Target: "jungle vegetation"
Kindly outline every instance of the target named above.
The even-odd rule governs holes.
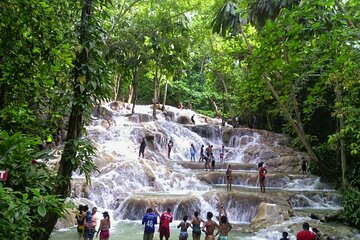
[[[136,112],[136,105],[157,103],[176,106],[178,102],[190,103],[195,111],[231,122],[238,116],[241,126],[248,126],[252,116],[256,115],[259,128],[280,133],[290,137],[294,148],[307,152],[312,160],[311,170],[325,181],[335,183],[344,194],[344,218],[352,225],[360,227],[360,50],[360,5],[357,0],[246,0],[242,1],[162,0],[2,0],[0,4],[0,170],[8,170],[8,180],[0,183],[0,239],[48,239],[58,218],[64,211],[72,174],[77,168],[87,176],[95,169],[91,159],[97,151],[87,139],[84,128],[89,122],[91,113],[104,101],[121,101],[133,104],[132,112]],[[31,160],[50,157],[46,151],[39,151],[38,146],[47,135],[55,135],[58,127],[64,130],[64,148],[58,173],[49,172],[42,162],[34,165]]]

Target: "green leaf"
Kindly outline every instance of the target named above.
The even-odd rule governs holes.
[[[40,204],[37,209],[38,214],[43,217],[45,216],[47,211],[46,210],[45,206],[42,204]]]

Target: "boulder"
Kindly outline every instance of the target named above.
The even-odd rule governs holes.
[[[281,208],[277,205],[263,202],[261,202],[258,207],[256,215],[252,220],[250,223],[251,228],[254,229],[262,229],[272,225],[282,223],[284,220],[283,212]]]

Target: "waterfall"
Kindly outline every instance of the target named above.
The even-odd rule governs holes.
[[[221,119],[206,119],[201,116],[197,116],[195,125],[188,121],[195,112],[188,110],[180,110],[173,107],[167,107],[167,112],[157,112],[158,120],[152,121],[152,106],[136,106],[136,114],[130,115],[127,109],[113,110],[106,104],[104,106],[112,115],[113,124],[105,128],[101,119],[94,120],[87,128],[88,136],[94,143],[98,151],[94,162],[100,172],[92,174],[92,185],[84,187],[84,177],[78,173],[74,173],[72,196],[78,202],[87,202],[112,212],[115,221],[139,221],[147,208],[157,205],[160,211],[171,208],[176,220],[180,220],[185,215],[192,216],[196,210],[204,218],[209,210],[217,216],[220,203],[224,204],[230,222],[234,224],[250,224],[258,212],[258,207],[261,202],[269,201],[269,195],[261,195],[258,190],[257,162],[264,161],[268,166],[269,172],[267,176],[266,185],[269,192],[281,192],[289,196],[289,208],[300,209],[310,208],[317,209],[327,208],[334,209],[341,209],[341,199],[331,186],[320,182],[318,177],[293,173],[297,166],[299,153],[285,146],[285,140],[281,135],[249,129],[234,129],[230,126],[221,127]],[[216,162],[216,170],[204,171],[204,162],[198,162],[200,147],[212,145]],[[233,192],[226,192],[226,184],[225,171],[228,164],[233,165]],[[139,150],[140,140],[145,137],[147,141],[144,158],[139,158]],[[190,162],[190,144],[194,144],[196,152],[196,162]],[[220,163],[218,158],[222,144],[225,145],[224,162]],[[167,156],[167,144],[171,139],[174,143],[169,160]],[[282,166],[282,158],[292,169]],[[275,235],[279,236],[280,231],[275,228],[274,232],[278,231]],[[179,118],[184,124],[178,124]],[[259,236],[265,235],[259,231]]]

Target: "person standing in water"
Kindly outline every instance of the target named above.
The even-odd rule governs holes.
[[[208,212],[207,215],[207,220],[204,224],[202,228],[202,231],[205,232],[206,235],[205,240],[215,240],[215,237],[214,232],[215,228],[222,230],[221,229],[221,228],[216,222],[212,220],[213,215],[212,212]]]
[[[232,181],[233,177],[232,176],[232,172],[231,165],[229,164],[226,171],[227,188],[227,191],[231,191]]]
[[[219,156],[220,162],[223,162],[224,160],[224,156],[225,150],[224,149],[224,145],[222,145],[222,148],[221,148]]]
[[[87,212],[88,208],[87,206],[79,205],[78,212],[76,216],[75,217],[77,221],[77,231],[79,236],[79,240],[83,239],[84,229],[85,228],[84,224],[86,215],[86,210]]]
[[[204,145],[202,145],[200,151],[200,155],[199,162],[202,161],[204,161]]]
[[[165,213],[164,211],[160,217],[160,225],[159,230],[160,240],[163,240],[164,236],[166,240],[169,240],[170,236],[170,224],[173,220],[173,217],[171,213],[171,209],[169,207]]]
[[[104,218],[100,221],[100,225],[98,231],[96,235],[97,238],[100,232],[100,240],[109,240],[110,236],[110,220],[109,213],[106,211],[102,213],[103,217]]]
[[[140,144],[139,155],[139,159],[142,155],[142,158],[144,158],[144,153],[146,146],[146,144],[145,137],[143,137]]]
[[[86,217],[84,235],[84,240],[93,240],[96,230],[95,231],[97,222],[95,215],[97,211],[97,208],[95,207],[93,207],[91,212],[89,211],[86,212]]]
[[[187,230],[190,226],[190,223],[187,222],[188,218],[189,217],[185,215],[183,218],[183,221],[176,227],[181,229],[180,230],[179,240],[187,240],[188,236],[188,234]]]
[[[170,154],[173,147],[173,142],[174,141],[170,140],[167,147],[168,147],[168,157],[170,160]]]
[[[219,237],[218,240],[228,240],[228,234],[231,230],[232,229],[232,225],[228,222],[228,219],[226,215],[224,215],[220,217],[220,221],[219,226],[220,224],[220,229],[218,233]]]
[[[146,213],[143,218],[142,221],[142,225],[145,225],[144,231],[143,240],[153,240],[155,230],[155,226],[157,223],[158,214],[154,212],[155,211],[151,208],[146,209]]]
[[[193,144],[191,144],[190,149],[191,161],[194,161],[195,163],[195,158],[196,150]]]
[[[191,222],[192,228],[192,234],[193,240],[200,240],[201,234],[201,222],[205,222],[199,217],[199,212],[197,211],[195,211]]]
[[[267,173],[267,169],[265,168],[264,164],[260,164],[259,167],[259,177],[260,189],[262,193],[265,193],[265,177]]]

